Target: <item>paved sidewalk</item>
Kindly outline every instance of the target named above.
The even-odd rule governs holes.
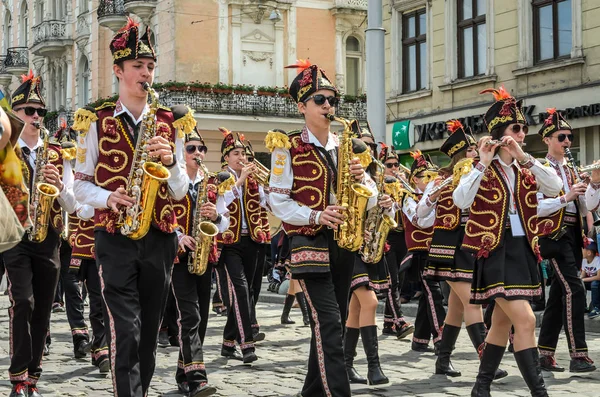
[[[258,306],[258,316],[267,338],[257,346],[258,361],[250,368],[237,361],[228,361],[220,357],[221,333],[226,319],[211,312],[205,348],[205,358],[210,382],[218,388],[220,396],[291,396],[300,391],[306,371],[305,367],[310,337],[310,328],[301,326],[301,314],[299,309],[293,309],[291,316],[298,324],[283,326],[279,324],[282,305],[266,302],[272,294],[265,291],[263,300]],[[409,341],[399,341],[391,337],[380,337],[380,356],[385,374],[394,382],[388,389],[369,389],[365,386],[353,387],[353,396],[469,396],[478,367],[477,357],[464,329],[460,335],[453,358],[454,366],[462,371],[462,377],[450,378],[433,374],[435,357],[432,353],[418,353],[411,351]],[[112,396],[110,377],[101,376],[88,360],[75,360],[72,353],[71,338],[65,313],[53,314],[52,323],[53,342],[50,356],[44,359],[44,371],[39,386],[44,397],[63,396]],[[600,396],[600,370],[590,374],[576,375],[568,372],[551,374],[545,374],[550,396]],[[178,349],[173,347],[159,349],[157,355],[157,365],[149,396],[178,396],[174,379]],[[501,366],[509,372],[509,377],[495,383],[492,390],[494,396],[529,396],[527,388],[519,373],[512,354],[507,353]],[[10,383],[7,379],[8,359],[8,298],[0,295],[0,395],[7,396],[10,390]],[[600,360],[600,334],[587,333],[592,358]],[[566,344],[564,337],[559,343],[558,363],[567,367],[569,363]],[[356,365],[358,372],[366,376],[366,362],[364,353],[359,343]]]

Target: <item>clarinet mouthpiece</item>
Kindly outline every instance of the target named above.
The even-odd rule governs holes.
[[[144,90],[148,91],[149,87],[150,89],[150,84],[148,82],[145,82],[141,83]]]

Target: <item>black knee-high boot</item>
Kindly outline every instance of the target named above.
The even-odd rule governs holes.
[[[538,347],[531,348],[520,351],[514,353],[514,356],[520,371],[526,383],[530,390],[532,397],[549,397],[545,386],[539,361]]]
[[[346,369],[350,383],[367,384],[367,380],[359,375],[353,366],[354,357],[356,353],[356,347],[358,342],[359,334],[359,328],[351,328],[347,327],[344,337],[344,357],[345,361]]]
[[[490,386],[494,378],[497,369],[503,357],[506,347],[486,343],[483,350],[478,374],[476,378],[476,382],[472,390],[471,395],[473,397],[490,397]]]
[[[477,353],[479,354],[479,350],[485,342],[485,338],[487,333],[486,327],[484,323],[475,323],[466,327],[469,337]],[[494,380],[497,380],[508,376],[507,371],[498,368],[495,373]]]
[[[296,323],[294,321],[290,319],[289,315],[290,311],[295,299],[295,295],[291,295],[287,294],[285,299],[283,311],[281,317],[281,324],[292,324]]]
[[[376,385],[380,386],[390,384],[389,380],[383,373],[381,369],[378,352],[377,326],[375,324],[371,326],[361,327],[360,331],[364,349],[367,357],[368,367],[368,373],[367,375],[368,385]]]
[[[451,354],[455,347],[455,343],[462,328],[446,324],[444,324],[442,332],[442,338],[439,347],[439,352],[435,366],[435,374],[443,374],[452,377],[456,377],[461,376],[461,372],[454,368],[450,360]]]
[[[310,325],[310,319],[308,311],[308,309],[305,297],[303,292],[299,292],[295,294],[296,298],[302,312],[304,325],[306,326]]]

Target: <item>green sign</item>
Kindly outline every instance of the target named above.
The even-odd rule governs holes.
[[[396,150],[408,149],[411,147],[410,143],[409,134],[410,120],[404,120],[406,121],[394,122],[392,129],[392,144]]]

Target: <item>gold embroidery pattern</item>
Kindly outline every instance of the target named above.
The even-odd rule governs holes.
[[[488,129],[491,130],[497,125],[497,124],[502,123],[509,121],[513,121],[513,117],[510,115],[506,115],[508,116],[498,117],[494,118],[488,125]]]
[[[109,165],[100,162],[96,165],[95,176],[95,181],[98,186],[103,187],[107,186],[115,181],[122,181],[125,185],[127,182],[127,176],[117,175],[101,183],[98,179],[98,172],[100,169],[104,169],[113,174],[119,174],[129,166],[129,156],[123,151],[112,148],[114,144],[118,143],[121,138],[118,132],[115,137],[112,137],[105,135],[101,138],[98,145],[100,154],[106,156],[107,158],[119,156],[123,160],[120,166],[113,167]]]
[[[466,141],[462,141],[452,147],[448,152],[448,156],[453,156],[454,154],[455,153],[466,145]]]
[[[113,55],[113,59],[116,60],[117,60],[121,58],[129,56],[131,54],[131,50],[130,48],[126,48],[121,50],[115,51],[115,53]]]
[[[77,152],[77,161],[81,163],[85,163],[87,149],[86,148],[78,147]]]
[[[18,101],[24,99],[24,94],[20,94],[16,96],[12,99],[12,101],[13,103]]]
[[[245,185],[245,209],[247,218],[249,222],[247,222],[248,226],[251,236],[254,241],[260,241],[260,238],[257,231],[261,230],[262,223],[261,222],[260,199],[260,195],[258,190],[253,195],[248,186],[248,182]]]
[[[83,232],[89,231],[89,233],[93,235],[94,224],[90,222],[88,227],[84,227],[84,222],[79,222],[79,230],[76,236],[74,245],[76,249],[84,250],[90,249],[93,253],[94,242],[94,238],[89,238],[87,234]],[[77,253],[77,255],[82,255],[81,253]]]

